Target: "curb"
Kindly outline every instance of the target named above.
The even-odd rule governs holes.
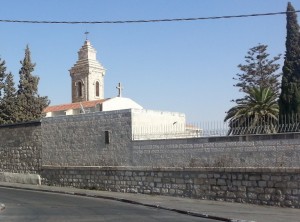
[[[160,209],[175,212],[182,214],[203,218],[216,220],[220,221],[231,222],[254,222],[256,221],[241,220],[222,217],[210,215],[203,213],[194,212],[185,210],[181,210],[162,206],[153,204],[147,204],[140,202],[122,198],[112,197],[100,195],[95,195],[77,192],[58,191],[52,190],[41,189],[27,188],[17,187],[6,185],[0,185],[0,187],[10,188],[17,189],[33,191],[38,191],[52,193],[63,194],[81,196],[96,198],[103,199],[112,200],[127,203],[143,206]],[[3,203],[4,209],[3,207],[4,210],[5,206]]]

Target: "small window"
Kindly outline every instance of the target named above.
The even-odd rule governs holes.
[[[80,82],[77,82],[77,95],[78,97],[82,97],[82,82],[78,81]]]
[[[99,91],[100,85],[98,81],[96,83],[96,97],[99,97]]]
[[[105,131],[105,144],[110,144],[110,135],[109,131]]]

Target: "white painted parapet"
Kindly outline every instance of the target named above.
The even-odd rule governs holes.
[[[28,174],[14,173],[4,172],[0,172],[0,181],[2,182],[17,183],[28,184],[37,185],[41,185],[41,179],[40,175],[36,174]]]

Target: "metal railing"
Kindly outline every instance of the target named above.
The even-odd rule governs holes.
[[[178,126],[168,125],[160,125],[150,126],[152,125],[134,126],[133,129],[132,136],[133,140],[161,139],[182,138],[191,138],[204,137],[223,136],[242,135],[265,134],[283,133],[290,132],[300,132],[300,118],[295,116],[291,118],[282,118],[256,121],[254,124],[253,121],[240,121],[231,122],[215,121],[186,124],[176,125]]]
[[[137,140],[158,139],[163,139],[186,138],[193,138],[211,136],[225,136],[228,131],[228,127],[224,123],[220,122],[208,122],[204,123],[197,123],[182,125],[174,127],[169,125],[142,126],[137,127],[133,127],[133,131],[132,136],[133,140]]]

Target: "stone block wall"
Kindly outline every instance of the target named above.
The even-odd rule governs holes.
[[[267,205],[300,208],[300,169],[286,168],[157,168],[135,167],[55,167],[43,167],[42,174],[42,184],[54,186],[70,186],[80,188],[122,192],[162,195],[214,200]]]
[[[30,122],[28,123],[5,125],[0,126],[0,171],[4,172],[21,173],[36,173],[40,171],[41,165],[41,123],[39,122]]]
[[[170,167],[300,167],[300,133],[286,133],[284,134],[256,135],[242,136],[216,137],[176,139],[154,140],[133,141],[132,149],[134,165],[139,166]]]
[[[112,166],[117,165],[132,165],[131,144],[131,114],[130,110],[119,110],[121,111],[98,112],[79,115],[55,117],[56,118],[44,118],[42,121],[42,144],[43,150],[42,155],[43,165],[64,166],[103,166],[108,165]]]

